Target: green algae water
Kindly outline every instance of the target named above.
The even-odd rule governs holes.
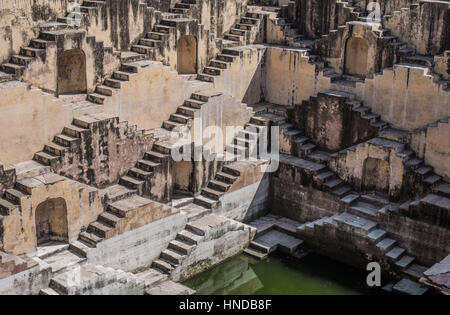
[[[313,254],[300,259],[278,255],[269,256],[266,260],[260,261],[244,255],[239,255],[184,282],[185,286],[195,289],[199,295],[275,295],[279,294],[292,295],[348,295],[379,294],[379,291],[366,287],[366,273],[335,261]]]

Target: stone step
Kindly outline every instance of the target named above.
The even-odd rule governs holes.
[[[174,130],[176,128],[181,128],[185,126],[185,124],[176,122],[174,121],[168,120],[163,122],[163,128],[170,131]]]
[[[387,234],[385,230],[380,229],[376,229],[369,233],[367,236],[372,242],[377,243],[381,240],[385,238],[386,234]]]
[[[144,181],[128,176],[122,176],[119,181],[119,184],[134,190],[141,191]]]
[[[227,183],[222,181],[216,180],[212,180],[208,183],[208,187],[215,190],[222,192],[226,192],[230,188],[230,184]]]
[[[428,194],[427,196],[420,200],[420,204],[425,207],[429,209],[440,209],[447,213],[450,211],[450,198],[445,197],[440,195],[432,194]]]
[[[248,255],[256,258],[261,260],[266,258],[267,256],[268,258],[268,254],[257,250],[255,249],[249,248],[245,248],[243,252]]]
[[[334,178],[336,179],[331,179],[326,181],[324,184],[324,186],[330,190],[336,189],[344,184],[345,184],[345,182],[339,178]]]
[[[51,165],[53,161],[55,161],[59,159],[59,157],[55,155],[50,154],[43,151],[42,151],[35,153],[33,159],[36,161],[40,162],[45,165]]]
[[[107,201],[111,203],[128,198],[136,194],[136,190],[130,189],[124,186],[120,185],[116,184],[118,185],[113,185],[107,188],[105,192],[105,197]]]
[[[142,197],[138,195],[132,195],[131,197],[117,201],[113,203],[108,203],[108,210],[121,217],[126,217],[128,212],[132,211],[139,208],[146,206],[153,203],[153,207],[162,207],[162,204],[156,204],[149,199]]]
[[[5,191],[4,198],[12,203],[19,205],[21,201],[21,199],[29,196],[29,195],[19,190],[12,188],[14,189],[8,189]]]
[[[84,232],[83,232],[79,234],[79,237],[82,242],[84,242],[93,247],[96,247],[97,243],[101,242],[104,239],[92,233]]]
[[[202,206],[208,209],[214,209],[216,208],[218,204],[218,200],[210,198],[206,196],[202,195],[199,196],[198,196],[194,199],[194,203],[198,205]]]
[[[450,198],[450,184],[448,183],[443,183],[438,186],[433,188],[433,193],[449,198]]]
[[[136,164],[139,169],[147,172],[148,173],[154,172],[154,171],[162,164],[151,161],[143,159],[141,160],[139,160]]]
[[[416,258],[406,255],[404,255],[394,264],[398,267],[402,269],[405,269],[409,267],[415,259]]]
[[[159,164],[163,162],[168,156],[167,155],[156,151],[153,150],[146,152],[144,157],[145,157],[146,160],[149,160],[155,163]]]
[[[428,267],[416,264],[411,264],[408,268],[403,271],[404,274],[408,276],[414,280],[418,281],[419,279],[423,277],[424,273],[428,268]]]
[[[398,260],[405,252],[405,249],[402,248],[398,246],[394,246],[390,251],[386,253],[386,257],[387,257],[394,261]]]
[[[133,167],[128,171],[127,176],[131,177],[137,180],[146,180],[151,176],[153,175],[153,172],[146,171],[136,167]]]
[[[189,244],[193,245],[197,245],[203,240],[203,236],[199,235],[185,229],[181,231],[177,234],[176,239],[182,241],[182,242],[186,242]]]
[[[66,147],[58,145],[59,144],[53,143],[49,143],[44,146],[44,152],[51,154],[49,155],[62,156],[66,150]]]
[[[113,231],[114,228],[108,224],[106,224],[100,221],[98,221],[91,223],[88,227],[87,231],[88,233],[92,233],[102,238],[106,239],[112,237],[109,235],[111,231]]]
[[[177,252],[173,249],[166,249],[161,252],[161,258],[175,265],[179,265],[183,261],[186,256],[181,253]]]
[[[424,181],[425,183],[429,185],[435,185],[439,184],[442,180],[442,177],[434,173],[430,174],[424,179]]]
[[[190,107],[185,106],[181,106],[177,108],[177,113],[181,114],[190,118],[193,118],[195,115],[195,111],[196,113],[197,109]]]
[[[333,224],[340,228],[345,230],[349,232],[360,234],[367,236],[371,232],[377,228],[377,222],[349,213],[345,212],[338,215],[333,216],[332,219]]]
[[[78,147],[81,143],[81,139],[62,134],[59,134],[54,137],[54,142],[59,145],[61,146],[73,148]]]
[[[99,221],[104,223],[114,228],[117,228],[119,224],[122,219],[122,217],[120,217],[116,214],[112,212],[108,211],[104,211],[106,212],[101,213],[99,217]]]
[[[237,177],[239,177],[241,174],[240,170],[237,169],[229,165],[224,165],[222,168],[221,172]]]
[[[344,186],[339,187],[331,191],[332,193],[332,194],[336,195],[341,198],[352,191],[353,189],[352,187],[348,185],[344,185]]]
[[[389,252],[395,246],[396,242],[395,240],[391,239],[386,237],[386,238],[383,239],[376,244],[376,247],[385,253]]]
[[[249,248],[263,253],[269,254],[273,250],[271,246],[267,246],[262,243],[260,243],[256,240],[257,241],[253,240],[255,241],[251,241],[249,245]]]
[[[370,203],[357,200],[359,201],[354,202],[349,208],[349,212],[364,217],[369,217],[367,218],[372,219],[376,218],[377,214],[377,213],[380,209],[379,207]]]
[[[184,125],[188,123],[192,118],[193,117],[186,116],[182,114],[171,114],[170,116],[170,120],[174,122],[179,123]]]
[[[201,195],[215,200],[219,200],[220,198],[224,193],[225,192],[221,191],[206,187],[208,188],[202,188]]]
[[[152,262],[152,267],[162,271],[162,272],[170,274],[171,272],[174,268],[170,263],[165,261],[161,259],[157,259]]]
[[[407,279],[402,279],[393,286],[392,288],[392,292],[404,295],[424,295],[428,290],[428,288],[414,281]]]
[[[196,109],[200,109],[205,103],[204,101],[195,99],[189,99],[184,102],[184,103],[186,107],[188,107]]]
[[[15,209],[19,207],[19,206],[14,204],[7,200],[0,198],[0,215],[5,216],[10,215],[11,212]]]
[[[179,240],[174,240],[169,243],[168,248],[173,249],[185,255],[189,255],[192,250],[194,249],[194,245],[185,241]]]
[[[88,132],[89,130],[85,128],[80,127],[75,125],[71,125],[69,126],[65,126],[63,130],[63,134],[67,135],[74,138],[81,138],[83,134]]]
[[[217,180],[221,181],[222,182],[230,184],[230,185],[234,183],[238,177],[225,172],[218,172],[216,175]]]

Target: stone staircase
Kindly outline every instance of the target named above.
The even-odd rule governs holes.
[[[67,24],[56,22],[40,23],[40,28],[39,37],[30,41],[29,46],[21,48],[19,54],[13,55],[8,62],[4,63],[0,66],[0,70],[4,73],[0,73],[2,81],[13,79],[19,79],[24,73],[29,65],[34,61],[38,59],[45,61],[46,53],[46,48],[51,45],[56,45],[57,40],[69,36],[74,36],[85,33],[84,32],[69,28]]]
[[[78,8],[80,9],[67,14],[65,17],[61,17],[57,18],[57,22],[65,24],[71,27],[76,28],[80,27],[86,24],[89,16],[97,16],[99,11],[100,11],[104,8],[106,4],[106,0],[84,0]]]
[[[344,159],[348,155],[356,154],[357,150],[367,145],[375,145],[380,147],[395,148],[397,156],[402,159],[410,184],[415,187],[414,191],[405,191],[406,195],[411,198],[426,194],[432,191],[436,186],[449,184],[442,176],[435,173],[433,167],[426,164],[422,159],[418,158],[414,152],[409,148],[408,144],[409,132],[391,127],[387,126],[380,130],[377,137],[367,141],[340,151],[331,155],[332,159]]]
[[[278,125],[282,124],[286,121],[286,117],[280,116],[263,111],[252,117],[249,123],[245,124],[244,129],[238,132],[232,143],[226,146],[224,154],[225,165],[222,168],[216,175],[214,179],[209,181],[207,187],[203,188],[199,196],[195,197],[194,203],[209,209],[216,209],[219,205],[219,200],[223,195],[227,193],[233,184],[241,175],[241,170],[233,167],[232,162],[237,160],[253,158],[258,159],[260,154],[258,146],[262,135],[261,131],[266,128],[272,125]]]
[[[450,228],[450,223],[448,219],[448,214],[450,210],[450,183],[446,182],[443,182],[433,187],[431,193],[427,194],[425,197],[407,201],[399,206],[400,213],[406,216],[415,218],[416,217],[420,217],[434,224],[440,225],[445,228]]]
[[[220,239],[223,241],[223,237],[228,233],[237,232],[243,232],[248,229],[250,241],[254,234],[253,229],[242,223],[223,217],[213,214],[209,214],[200,218],[188,222],[183,230],[180,231],[176,236],[161,253],[159,258],[153,261],[151,268],[152,272],[158,272],[162,274],[167,274],[174,281],[178,281],[186,277],[185,273],[191,274],[193,272],[198,274],[197,265],[198,263],[202,264],[204,260],[212,259],[210,263],[215,259],[212,257],[207,257],[210,252],[212,243]],[[230,244],[230,249],[237,255],[236,249],[242,250],[242,246],[247,244]],[[219,255],[229,255],[230,253],[224,252]],[[195,270],[188,271],[192,266]]]
[[[197,0],[182,0],[179,2],[175,3],[175,4],[173,7],[169,8],[169,12],[175,14],[180,14],[186,16],[189,14],[194,7],[196,7],[197,3]]]
[[[109,199],[107,203],[107,210],[100,214],[97,220],[89,225],[86,231],[79,234],[79,241],[88,245],[93,248],[100,242],[157,220],[173,214],[173,209],[169,206],[156,202],[144,197],[137,195],[136,192],[120,185],[114,185],[108,189],[107,198]],[[78,250],[84,251],[83,247]]]
[[[72,124],[63,128],[62,132],[54,137],[53,141],[45,145],[42,151],[35,153],[33,160],[48,166],[50,166],[55,169],[58,164],[62,163],[62,158],[70,151],[74,152],[78,150],[82,144],[83,140],[90,134],[94,128],[94,126],[102,122],[117,119],[104,114],[95,114],[96,117],[88,115],[81,116],[73,119]],[[128,127],[132,128],[134,127],[130,126]]]
[[[50,172],[50,168],[43,165],[37,162],[31,160],[29,161],[25,161],[18,164],[13,167],[16,178],[11,188],[6,189],[3,194],[0,198],[0,224],[4,217],[9,215],[15,210],[20,208],[22,199],[27,198],[31,195],[31,188],[27,184],[27,178],[32,177]],[[2,240],[3,238],[0,232],[0,249],[4,248],[3,247]],[[13,170],[11,168],[10,172]]]
[[[90,265],[86,264],[77,268],[71,268],[71,269],[55,276],[50,280],[49,287],[41,290],[39,295],[128,295],[143,295],[145,282],[132,273],[98,265]]]
[[[261,24],[264,18],[264,14],[254,11],[249,10],[244,17],[241,17],[239,22],[234,25],[223,37],[226,40],[233,42],[235,42],[237,46],[252,44],[255,42],[258,33],[260,29]]]
[[[204,68],[202,72],[198,76],[198,80],[206,82],[214,83],[215,78],[221,75],[225,71],[230,68],[232,63],[240,56],[240,51],[233,48],[252,44],[255,40],[259,31],[261,22],[264,18],[264,14],[255,12],[256,13],[247,12],[245,17],[242,17],[239,23],[236,23],[229,33],[225,34],[223,38],[226,44],[224,49],[216,56],[216,58],[210,61],[208,66]]]
[[[293,47],[298,47],[310,49],[314,48],[314,39],[310,39],[306,38],[296,26],[294,22],[289,19],[286,14],[287,10],[293,10],[289,6],[289,4],[285,5],[281,5],[279,11],[277,9],[278,15],[275,20],[277,25],[281,28],[286,39],[286,44]],[[339,0],[335,3],[339,7],[338,11],[342,12],[342,16],[348,17],[345,21],[354,21],[362,19],[367,15],[367,12],[362,10],[358,7],[354,5],[354,1],[350,0]],[[345,24],[343,25],[338,25],[338,28],[330,30],[330,33],[334,33],[338,31],[338,29],[344,28],[345,28]],[[323,35],[323,37],[327,37],[329,35]]]
[[[152,31],[147,33],[145,37],[140,39],[137,44],[131,46],[131,51],[125,52],[121,52],[121,62],[120,69],[114,72],[110,78],[106,78],[103,83],[97,86],[95,92],[88,95],[87,100],[96,104],[104,104],[106,98],[114,95],[120,88],[122,84],[130,80],[133,75],[138,73],[139,69],[149,66],[152,61],[164,61],[164,52],[169,44],[169,38],[172,34],[176,33],[177,29],[182,28],[181,24],[189,23],[193,20],[184,18],[181,14],[162,13],[162,18],[159,23],[155,25]]]
[[[152,268],[158,271],[166,274],[170,274],[194,249],[203,239],[206,233],[191,223],[188,223],[185,228],[185,229],[179,232],[174,240],[170,242],[167,248],[161,252],[159,259],[153,261]]]
[[[370,248],[374,252],[376,257],[380,257],[383,261],[387,261],[390,265],[402,278],[409,279],[421,287],[417,282],[423,275],[427,267],[419,265],[414,263],[415,258],[407,254],[406,250],[398,245],[396,240],[389,237],[386,231],[380,228],[377,222],[368,219],[348,212],[344,212],[331,216],[327,216],[298,226],[297,231],[299,234],[309,238],[313,237],[317,240],[323,234],[322,230],[327,229],[337,230],[354,235],[357,235],[365,240]],[[422,294],[426,292],[425,288]]]

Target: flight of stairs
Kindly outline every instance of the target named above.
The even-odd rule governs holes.
[[[74,28],[80,27],[84,26],[87,21],[89,16],[97,16],[98,12],[106,5],[106,0],[84,0],[78,8],[79,9],[69,13],[64,17],[57,18],[57,22],[62,23]]]
[[[182,0],[179,2],[175,3],[175,5],[169,9],[169,12],[175,14],[181,14],[187,16],[191,10],[192,9],[196,6],[197,2],[197,0]]]
[[[379,227],[377,222],[348,212],[344,212],[331,216],[326,216],[316,220],[302,224],[297,228],[297,232],[305,237],[319,239],[323,232],[322,229],[333,229],[356,235],[365,239],[373,251],[384,260],[389,262],[391,266],[403,279],[414,282],[416,286],[421,287],[417,282],[422,276],[427,267],[414,263],[415,258],[407,254],[406,250],[397,244],[397,241],[391,238],[386,231]],[[422,294],[427,291],[424,287]]]
[[[73,268],[55,276],[51,279],[48,287],[41,290],[39,295],[83,295],[87,294],[104,295],[115,295],[119,294],[140,295],[144,294],[144,280],[129,272],[99,265],[84,265],[77,268]]]
[[[199,196],[195,197],[194,203],[209,209],[216,209],[219,205],[219,199],[226,194],[233,184],[241,175],[241,171],[233,167],[231,163],[235,160],[253,158],[258,159],[260,154],[258,146],[263,129],[275,124],[278,125],[282,124],[286,121],[286,117],[279,116],[268,113],[258,113],[251,118],[249,123],[245,124],[244,129],[238,132],[232,143],[226,146],[224,154],[225,165],[222,168],[216,175],[214,179],[209,181],[207,187],[203,188]]]
[[[57,39],[69,34],[71,35],[82,33],[84,32],[69,28],[67,24],[56,22],[40,23],[40,28],[39,37],[31,40],[28,46],[21,48],[19,54],[13,55],[8,62],[4,63],[0,66],[0,70],[5,74],[0,73],[0,77],[4,82],[8,79],[19,79],[24,73],[29,64],[38,58],[45,60],[47,46],[56,43]]]
[[[152,264],[152,268],[158,271],[166,274],[170,274],[195,248],[204,238],[205,234],[203,230],[199,229],[188,223],[184,229],[178,233],[174,240],[170,242],[167,248],[161,252],[159,259],[154,260]]]
[[[259,26],[263,18],[263,14],[247,12],[245,17],[241,18],[240,22],[235,25],[230,31],[230,32],[224,35],[224,40],[236,44],[227,45],[216,57],[216,58],[210,61],[208,66],[204,68],[202,72],[198,76],[198,80],[206,82],[214,83],[215,78],[221,75],[225,71],[230,68],[231,64],[240,56],[239,50],[233,49],[234,47],[252,44],[252,39],[254,36],[250,33],[255,33],[259,31]]]

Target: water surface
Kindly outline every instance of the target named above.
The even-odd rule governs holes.
[[[319,294],[334,295],[346,295],[379,294],[379,289],[375,290],[366,286],[366,273],[362,271],[324,257],[315,254],[311,254],[299,260],[295,258],[276,254],[263,261],[256,260],[246,255],[239,255],[184,282],[187,286],[197,290],[197,294],[210,295],[208,294],[267,295],[285,294],[294,295],[315,295]]]

